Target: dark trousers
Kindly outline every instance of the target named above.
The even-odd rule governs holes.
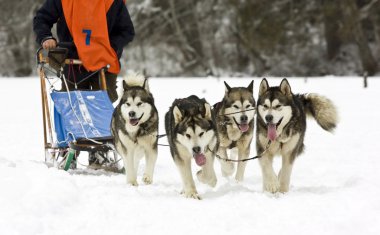
[[[66,79],[68,88],[70,91],[75,89],[80,90],[101,90],[101,85],[100,72],[96,73],[93,75],[89,72],[85,70],[82,66],[72,65],[66,65],[64,71]],[[114,74],[106,72],[105,77],[108,95],[112,103],[116,101],[118,97],[117,92],[117,74]],[[62,80],[62,91],[66,91],[66,85]],[[92,75],[89,77],[87,76]]]

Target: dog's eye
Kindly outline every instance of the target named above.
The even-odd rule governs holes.
[[[236,109],[240,109],[239,108],[237,105],[234,105],[232,106]]]
[[[268,106],[265,104],[262,106],[266,109],[268,109]]]
[[[251,107],[251,105],[247,105],[246,108],[247,109]]]
[[[199,135],[199,137],[202,137],[204,133],[205,132],[201,132]]]
[[[140,102],[138,103],[137,104],[138,107],[142,105],[142,102]]]
[[[277,109],[281,108],[281,105],[277,105],[276,104],[275,109]]]
[[[186,137],[190,139],[192,137],[188,134],[186,134]]]
[[[129,108],[130,105],[131,104],[127,102],[126,104]]]

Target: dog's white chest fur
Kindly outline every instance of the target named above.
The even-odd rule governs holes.
[[[240,128],[235,128],[232,126],[228,126],[227,128],[227,132],[228,138],[229,140],[236,141],[240,139],[242,134],[242,132],[238,129]]]

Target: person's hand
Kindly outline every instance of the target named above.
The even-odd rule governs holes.
[[[56,40],[52,39],[48,39],[42,43],[42,47],[45,49],[51,49],[55,48],[57,44]]]

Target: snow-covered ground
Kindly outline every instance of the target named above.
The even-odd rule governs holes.
[[[44,162],[40,84],[37,78],[0,79],[1,114],[0,119],[0,234],[16,234],[224,234],[380,234],[380,155],[377,147],[380,130],[377,123],[380,119],[379,100],[380,78],[369,78],[369,88],[363,90],[361,78],[342,78],[326,77],[315,79],[289,79],[293,92],[316,92],[327,96],[333,100],[339,109],[341,120],[335,134],[324,132],[313,120],[309,120],[305,143],[306,152],[296,160],[289,193],[278,195],[263,194],[259,167],[257,160],[248,163],[244,182],[240,183],[221,177],[219,162],[215,163],[218,179],[217,187],[210,188],[196,181],[197,188],[203,200],[186,199],[179,194],[181,187],[180,177],[171,158],[168,147],[160,147],[153,185],[143,185],[140,172],[139,187],[127,186],[124,175],[84,169],[67,172],[46,166]],[[160,134],[164,133],[163,117],[174,99],[194,94],[206,98],[211,104],[221,100],[224,93],[223,79],[206,78],[202,79],[159,79],[151,78],[149,83],[160,114]],[[248,86],[250,79],[228,79],[230,86]],[[279,85],[280,79],[268,78],[270,85]],[[255,78],[255,96],[261,79]],[[278,158],[275,163],[278,171],[280,162]],[[165,139],[160,139],[160,143],[167,143]],[[253,143],[252,154],[256,150]]]

